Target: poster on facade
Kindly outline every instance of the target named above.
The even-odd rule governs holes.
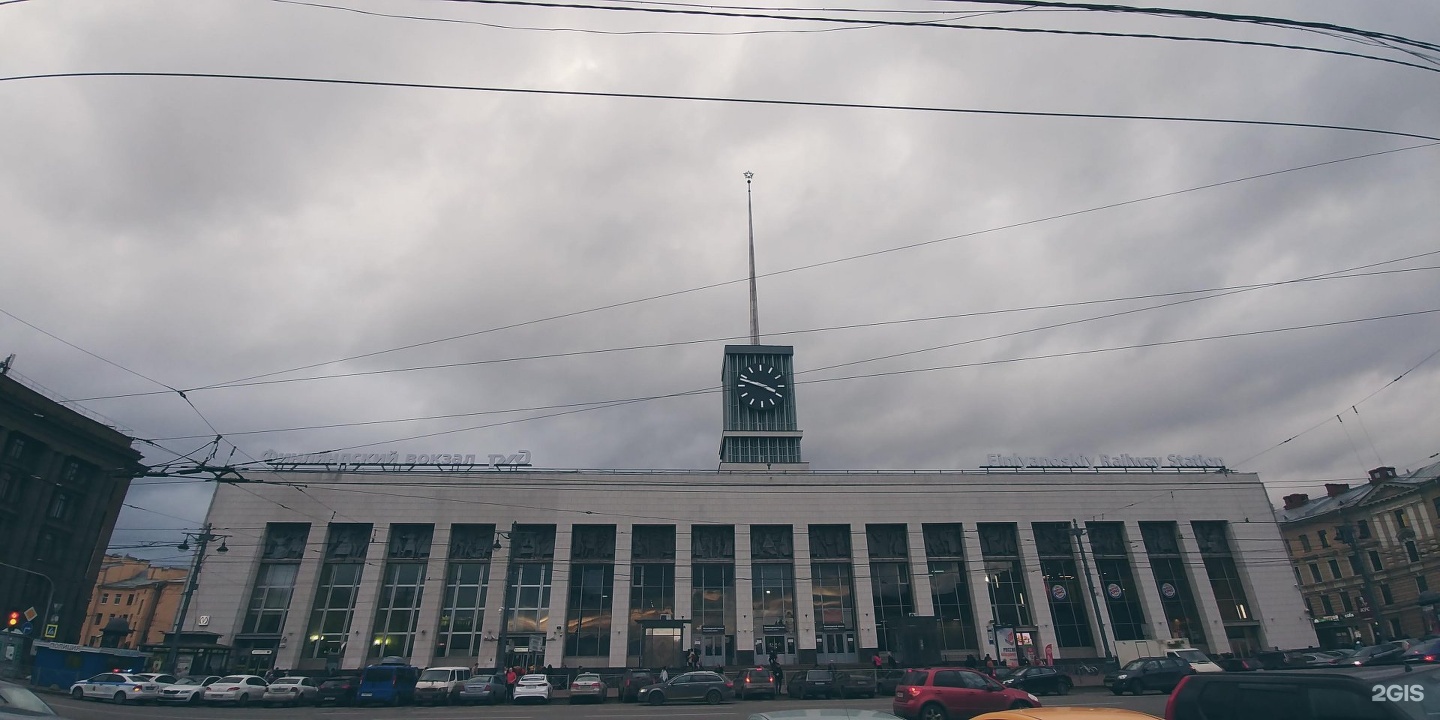
[[[1013,628],[1005,627],[996,627],[996,635],[999,660],[1008,666],[1013,667],[1018,664],[1018,659],[1015,633]]]

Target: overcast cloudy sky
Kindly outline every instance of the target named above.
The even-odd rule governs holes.
[[[240,463],[264,453],[358,447],[412,453],[531,453],[537,467],[714,468],[718,461],[720,397],[710,392],[561,415],[537,408],[680,393],[716,387],[724,345],[747,336],[745,171],[752,171],[762,341],[795,346],[805,456],[815,469],[975,469],[991,454],[1205,453],[1262,476],[1276,497],[1387,464],[1416,469],[1440,449],[1440,346],[1439,148],[1422,139],[1335,129],[781,105],[173,77],[9,78],[56,73],[220,73],[526,89],[1019,111],[1266,120],[1440,135],[1440,59],[1332,33],[1196,19],[940,1],[746,4],[717,12],[1200,37],[1299,45],[1380,59],[1239,44],[620,11],[718,6],[601,0],[602,10],[415,0],[207,0],[24,1],[0,8],[0,355],[16,352],[15,373],[67,399],[163,391],[80,403],[141,437],[185,453],[224,433],[220,456]],[[1440,41],[1440,8],[1429,2],[1194,3],[1208,11],[1267,15]],[[116,543],[162,538],[204,516],[210,486],[139,485],[124,515]],[[312,364],[269,380],[457,363],[455,367],[226,388],[202,387]],[[1360,268],[1366,275],[1215,293],[1128,299],[1310,278]],[[1430,311],[1401,317],[1176,344],[1164,343]],[[60,342],[45,332],[189,395],[190,400]],[[420,343],[430,344],[336,364],[319,363]],[[1204,189],[1217,183],[1398,150]],[[152,464],[174,458],[148,447]]]

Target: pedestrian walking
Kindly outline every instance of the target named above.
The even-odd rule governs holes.
[[[783,670],[777,661],[776,662],[772,664],[772,674],[773,678],[775,695],[778,697],[781,693],[783,689],[783,679],[784,675]]]
[[[995,674],[996,664],[994,659],[987,653],[984,657],[983,661],[987,674],[993,677]]]
[[[965,661],[965,665],[967,668],[974,669],[978,667],[978,660],[974,654],[967,654]]]
[[[890,669],[898,669],[899,665],[895,656],[892,652],[888,657],[888,665]]]
[[[882,667],[882,660],[878,652],[873,655],[872,659],[874,668],[878,670]]]

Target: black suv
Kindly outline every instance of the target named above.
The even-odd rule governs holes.
[[[796,671],[788,680],[788,693],[791,698],[807,699],[812,696],[828,698],[834,696],[838,696],[840,690],[836,682],[835,673],[828,670],[816,670]]]
[[[656,684],[658,680],[655,674],[648,670],[642,669],[627,669],[622,676],[618,688],[617,694],[621,702],[634,702],[639,699],[640,689]]]
[[[1440,694],[1435,691],[1440,671],[1428,668],[1411,673],[1389,668],[1342,670],[1324,669],[1242,673],[1205,673],[1185,677],[1166,705],[1165,720],[1413,720],[1434,716],[1440,706]]]
[[[1105,676],[1104,683],[1114,694],[1119,695],[1128,692],[1139,695],[1152,690],[1169,692],[1175,688],[1184,677],[1196,673],[1186,661],[1172,657],[1146,657],[1134,660],[1117,670]]]

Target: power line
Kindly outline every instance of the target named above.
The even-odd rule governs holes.
[[[878,256],[1063,219],[1224,186],[1412,150],[1437,147],[1440,142],[1391,149],[1324,161],[1200,185],[1007,224],[798,266],[760,274],[756,278],[769,278]],[[448,342],[456,340],[559,320],[727,286],[749,281],[746,277],[673,291],[459,334],[240,378],[188,389],[192,392],[239,384],[294,372]],[[96,397],[91,399],[107,399],[141,396],[143,392]],[[1136,296],[1140,299],[1153,296]]]

